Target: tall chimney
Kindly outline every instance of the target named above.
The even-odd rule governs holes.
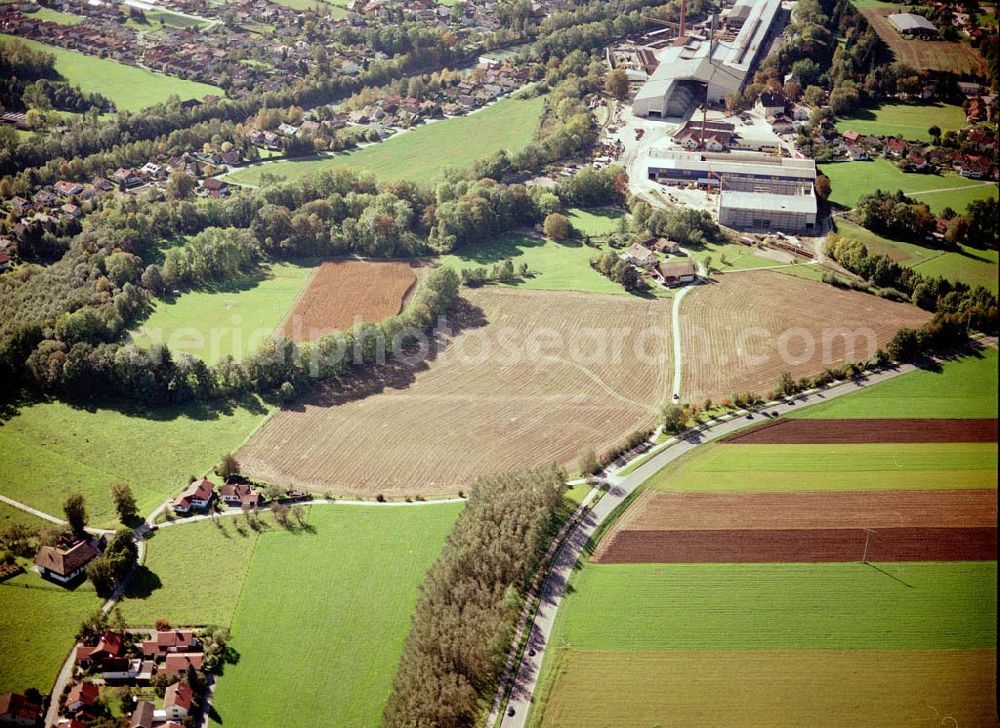
[[[681,0],[680,7],[680,16],[678,34],[678,38],[684,38],[686,30],[685,28],[686,18],[686,0]]]
[[[710,31],[708,60],[711,62],[713,58],[716,45],[716,30],[718,14],[714,6],[713,8]]]

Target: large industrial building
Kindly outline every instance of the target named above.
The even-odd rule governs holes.
[[[807,235],[815,233],[817,218],[817,200],[815,196],[816,167],[814,160],[785,158],[759,153],[719,153],[652,150],[648,165],[648,179],[669,185],[693,185],[720,189],[718,218],[721,224],[737,229],[758,232],[780,231]]]
[[[702,103],[724,103],[727,96],[739,92],[750,77],[769,45],[782,17],[780,0],[740,0],[730,13],[741,20],[740,30],[733,41],[696,35],[682,36],[677,43],[657,52],[658,65],[636,94],[633,103],[633,113],[638,116],[660,118],[682,118],[695,106]]]

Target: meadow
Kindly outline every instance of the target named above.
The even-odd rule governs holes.
[[[998,292],[998,255],[996,250],[970,248],[960,244],[957,250],[943,250],[887,238],[872,232],[844,218],[836,218],[837,234],[861,241],[871,253],[887,255],[897,262],[927,275],[941,276],[949,280],[962,282],[972,285],[982,285],[994,293]]]
[[[311,724],[322,714],[324,725],[350,727],[379,725],[417,597],[417,587],[441,549],[462,504],[405,507],[313,506],[307,530],[274,530],[260,536],[233,622],[231,646],[239,655],[238,663],[227,665],[215,691],[215,707],[221,725],[287,726]]]
[[[938,367],[923,369],[885,381],[842,397],[801,410],[792,416],[807,418],[884,418],[901,417],[924,418],[996,418],[998,411],[998,351],[991,348],[978,353],[946,361]]]
[[[59,669],[70,650],[75,633],[84,619],[100,607],[101,602],[89,584],[82,585],[72,592],[45,581],[34,572],[26,572],[0,583],[0,644],[4,645],[0,653],[0,692],[19,691],[34,687],[45,693],[50,691]]]
[[[212,624],[230,626],[260,532],[248,526],[240,514],[187,524],[179,520],[176,525],[163,526],[148,539],[146,558],[141,571],[133,580],[121,604],[122,612],[131,626],[154,625],[158,619],[165,619],[175,626]],[[264,531],[278,528],[269,514],[261,514],[260,521]]]
[[[906,194],[928,204],[934,214],[940,214],[946,206],[962,213],[971,201],[978,199],[997,198],[997,184],[963,178],[953,173],[938,175],[902,172],[890,160],[876,159],[871,161],[843,162],[822,165],[820,171],[831,179],[830,202],[852,209],[861,197],[878,189],[893,192],[900,189]]]
[[[811,649],[955,649],[994,646],[996,638],[996,606],[997,578],[995,562],[913,562],[872,565],[857,563],[800,564],[589,564],[574,577],[574,589],[561,609],[558,642],[579,649],[611,650],[726,649],[755,650]]]
[[[29,17],[42,21],[52,22],[69,26],[77,25],[86,20],[84,16],[54,10],[44,7],[39,7],[36,11],[32,12]]]
[[[566,211],[565,215],[569,220],[574,230],[580,235],[601,236],[606,236],[619,231],[620,221],[625,216],[621,210],[612,208],[595,208],[589,209],[573,208]]]
[[[540,96],[531,99],[507,98],[472,114],[423,125],[357,151],[329,157],[282,161],[256,165],[232,172],[226,179],[237,184],[255,186],[260,183],[262,172],[294,180],[337,167],[348,167],[367,170],[387,179],[401,179],[420,183],[438,180],[449,167],[464,168],[473,162],[505,149],[516,152],[524,148],[533,138],[544,103],[544,97]]]
[[[84,493],[91,526],[116,527],[117,517],[110,499],[110,485],[116,481],[130,484],[141,514],[145,515],[185,486],[189,475],[200,475],[211,469],[225,453],[234,451],[272,410],[255,397],[238,401],[217,403],[214,410],[202,404],[166,406],[148,410],[138,407],[79,407],[57,401],[27,404],[0,425],[0,472],[4,472],[2,494],[61,518],[66,497],[73,492]]]
[[[55,55],[55,70],[69,83],[80,87],[83,91],[100,93],[112,101],[120,111],[139,111],[149,106],[163,102],[171,95],[177,95],[181,100],[198,99],[210,94],[225,95],[221,89],[211,85],[177,78],[108,60],[1,33],[0,42],[20,41],[34,49]]]
[[[36,528],[54,524],[4,502],[0,501],[0,529],[4,528],[10,525],[15,524],[22,525],[31,528]]]
[[[316,268],[312,266],[283,262],[270,265],[262,277],[185,292],[172,301],[157,300],[150,316],[131,335],[132,342],[145,347],[166,342],[173,353],[188,353],[212,365],[229,354],[238,360],[259,348],[269,339],[283,320]]]
[[[949,130],[960,130],[966,125],[966,116],[962,106],[940,103],[928,104],[886,103],[875,109],[861,109],[855,116],[837,119],[836,127],[839,132],[853,130],[865,135],[884,136],[895,136],[911,141],[931,142],[932,138],[928,131],[931,125],[937,125],[943,133]]]
[[[673,466],[658,473],[647,481],[646,486],[666,490],[727,491],[734,490],[759,491],[819,491],[940,488],[996,488],[996,443],[821,445],[742,445],[709,443],[678,460]]]

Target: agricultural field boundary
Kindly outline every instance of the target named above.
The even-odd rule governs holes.
[[[557,613],[569,581],[586,546],[603,522],[621,515],[619,506],[643,483],[664,467],[702,444],[724,435],[733,434],[746,426],[744,412],[733,415],[721,422],[716,420],[688,433],[683,438],[670,438],[660,451],[625,477],[609,476],[609,489],[595,506],[586,513],[567,537],[545,575],[537,612],[529,626],[529,643],[535,647],[522,655],[516,668],[513,686],[509,698],[499,692],[494,702],[499,704],[500,728],[522,728],[526,726],[546,649],[549,642]],[[865,374],[862,378],[833,385],[823,391],[823,402],[872,386],[918,369],[917,365],[905,364],[888,370]],[[797,401],[778,401],[763,405],[767,410],[780,416],[802,409],[801,403],[807,402],[820,391],[812,390],[799,396]],[[969,344],[974,349],[997,346],[996,337],[985,337]],[[939,362],[949,357],[935,358]]]

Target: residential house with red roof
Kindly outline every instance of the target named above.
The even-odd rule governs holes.
[[[194,510],[203,510],[208,507],[214,495],[214,484],[206,478],[198,482],[191,483],[171,504],[173,509],[176,513],[187,514]]]
[[[163,714],[169,720],[176,720],[181,721],[187,716],[191,709],[193,703],[194,695],[192,688],[184,683],[175,683],[166,689],[164,700]]]
[[[35,558],[35,562],[41,576],[64,584],[71,582],[82,575],[87,564],[99,555],[99,550],[88,540],[78,540],[67,546],[41,546]]]
[[[41,706],[30,701],[25,695],[14,693],[0,694],[0,725],[8,726],[35,726],[42,720],[42,711]]]
[[[76,713],[94,704],[98,698],[99,694],[99,689],[97,685],[81,682],[73,685],[67,695],[66,704],[66,711],[71,714]]]
[[[124,635],[110,630],[105,630],[97,644],[93,646],[81,645],[77,646],[75,654],[75,661],[84,669],[94,666],[100,666],[110,659],[123,657],[125,653],[124,644]]]
[[[202,669],[204,658],[204,653],[198,652],[191,653],[178,653],[168,654],[163,665],[158,674],[164,674],[168,676],[180,676],[186,673],[189,667],[193,667],[198,670]]]
[[[193,630],[169,630],[165,631],[158,631],[152,639],[142,641],[142,652],[144,657],[156,657],[173,653],[187,653],[194,652],[199,648],[200,644]]]
[[[259,492],[255,492],[249,484],[231,484],[227,483],[220,487],[220,495],[221,499],[225,505],[237,507],[247,506],[250,507],[258,507],[262,504],[263,498]]]

